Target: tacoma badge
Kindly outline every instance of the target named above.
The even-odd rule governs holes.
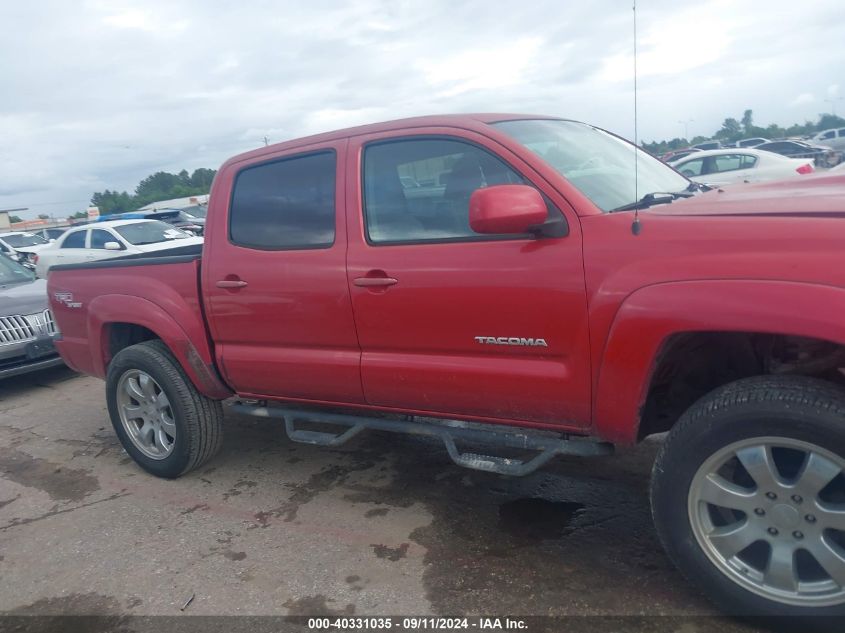
[[[547,342],[542,338],[505,337],[476,336],[475,339],[479,344],[498,345],[527,346],[535,346],[548,347]]]

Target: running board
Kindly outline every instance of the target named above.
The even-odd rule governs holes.
[[[510,476],[524,476],[536,470],[558,455],[593,456],[607,455],[613,452],[612,444],[590,439],[571,439],[552,432],[534,431],[518,428],[449,420],[441,420],[421,422],[413,420],[398,420],[280,407],[270,407],[239,403],[231,404],[231,409],[239,413],[260,417],[284,419],[286,434],[292,441],[331,447],[342,445],[366,429],[436,437],[443,442],[451,459],[459,466]],[[459,451],[455,439],[507,448],[539,451],[532,459],[507,458]],[[341,433],[334,433],[296,428],[296,422],[319,423],[350,427]]]

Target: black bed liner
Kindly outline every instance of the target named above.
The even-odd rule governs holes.
[[[108,268],[185,263],[201,259],[203,244],[194,244],[186,246],[176,247],[148,253],[136,254],[90,262],[58,265],[50,267],[50,271]]]

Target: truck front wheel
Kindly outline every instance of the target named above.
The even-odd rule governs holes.
[[[833,384],[810,378],[794,376],[768,376],[740,380],[718,389],[693,405],[670,431],[654,465],[651,494],[655,524],[666,551],[681,571],[722,609],[738,615],[783,616],[845,616],[845,391]]]
[[[196,390],[164,343],[157,339],[140,343],[121,350],[109,365],[106,382],[108,408],[113,427],[127,453],[147,472],[163,478],[176,478],[196,468],[213,456],[221,446],[223,413],[221,403],[203,396]]]

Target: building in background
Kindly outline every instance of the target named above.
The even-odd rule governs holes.
[[[188,207],[203,206],[207,205],[209,196],[207,195],[198,195],[181,198],[153,202],[138,209],[139,212],[151,211],[155,211],[163,209],[183,209]]]

